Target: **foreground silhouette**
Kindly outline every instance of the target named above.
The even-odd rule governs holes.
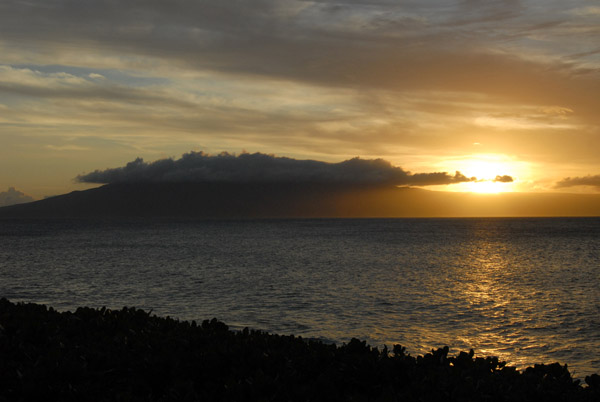
[[[586,376],[587,387],[580,385],[578,380],[573,380],[566,367],[559,364],[539,365],[519,371],[500,362],[495,357],[475,358],[472,351],[449,358],[447,346],[414,359],[399,345],[394,346],[392,354],[385,348],[381,351],[355,339],[340,347],[291,336],[281,336],[245,329],[239,332],[230,331],[226,325],[214,319],[200,324],[156,317],[134,307],[118,310],[79,308],[74,312],[61,313],[37,304],[14,304],[3,298],[0,303],[0,400],[89,401],[189,401],[199,400],[222,401],[333,401],[337,400],[410,401],[453,401],[470,400],[503,401],[600,401],[600,375]]]

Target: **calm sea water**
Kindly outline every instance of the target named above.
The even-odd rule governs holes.
[[[206,221],[160,220],[0,220],[0,295],[10,300],[43,303],[65,311],[81,306],[118,308],[133,306],[185,320],[202,320],[216,317],[236,329],[249,327],[282,334],[293,334],[339,343],[358,337],[374,346],[403,344],[413,356],[447,344],[455,352],[472,348],[480,355],[495,355],[521,368],[536,363],[566,362],[577,378],[600,371],[600,218],[563,219],[435,219]]]

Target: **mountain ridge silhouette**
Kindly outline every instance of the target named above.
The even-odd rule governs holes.
[[[600,216],[600,194],[522,193],[509,193],[489,195],[432,191],[415,188],[384,185],[372,185],[308,183],[245,183],[219,182],[193,183],[129,183],[109,184],[86,190],[56,196],[37,201],[0,208],[0,218],[106,217],[185,217],[208,218],[336,218],[401,217],[482,217],[569,216]]]

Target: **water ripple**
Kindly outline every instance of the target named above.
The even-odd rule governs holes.
[[[82,306],[120,308],[125,305],[153,310],[157,314],[199,321],[216,316],[234,328],[248,327],[341,343],[357,336],[376,346],[400,343],[415,355],[446,344],[455,350],[475,349],[479,354],[494,355],[520,367],[535,363],[559,361],[567,364],[578,377],[600,370],[600,219],[460,219],[209,221],[134,220],[126,221],[0,221],[0,295],[15,301],[29,301],[48,304],[63,310]]]

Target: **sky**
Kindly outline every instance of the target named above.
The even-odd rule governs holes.
[[[600,3],[586,0],[562,1],[315,1],[263,0],[258,1],[134,0],[3,0],[0,4],[0,198],[30,200],[100,185],[88,175],[171,158],[173,165],[191,155],[268,155],[275,160],[296,160],[298,165],[320,163],[333,166],[360,158],[367,166],[377,162],[413,178],[435,176],[456,179],[436,182],[414,180],[398,184],[443,191],[600,193]]]

